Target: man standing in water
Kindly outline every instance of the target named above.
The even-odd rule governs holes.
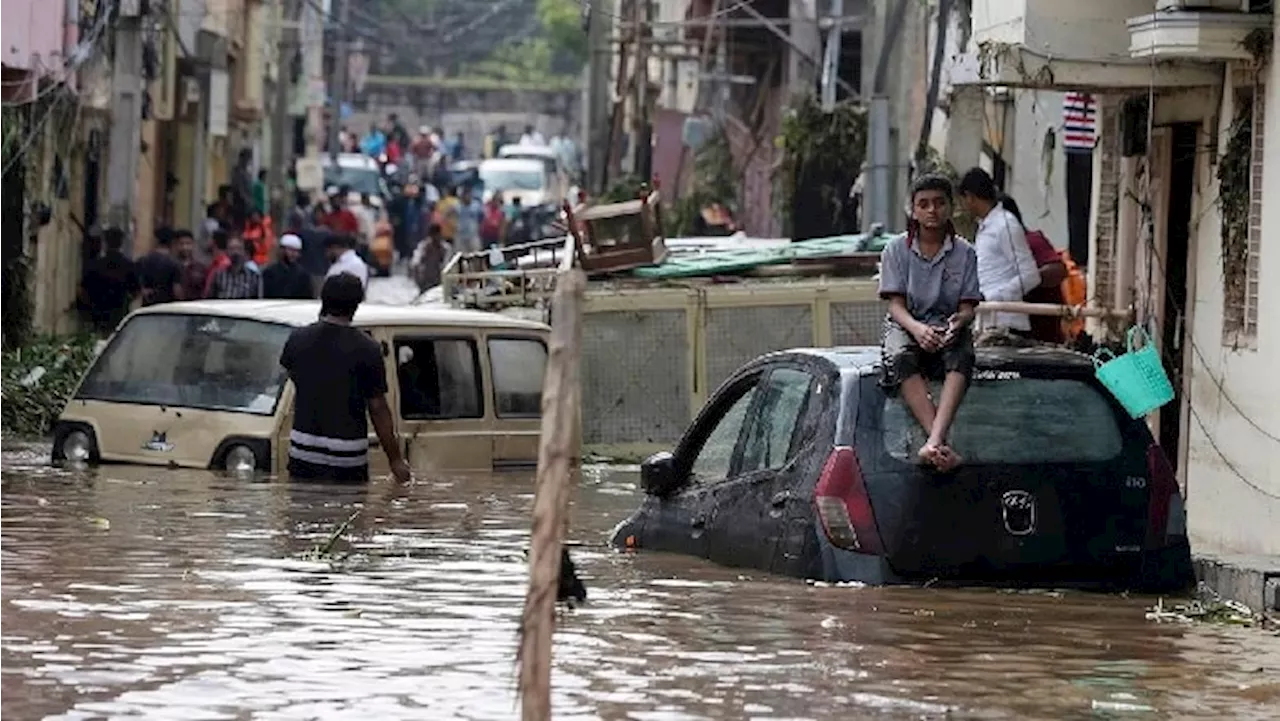
[[[320,321],[294,331],[283,348],[280,363],[295,385],[295,411],[290,437],[288,468],[291,479],[348,482],[368,481],[368,419],[372,420],[379,442],[388,458],[393,476],[400,482],[408,482],[412,476],[396,438],[392,416],[386,399],[387,381],[380,345],[350,323],[365,294],[359,278],[343,272],[327,278],[321,290]]]
[[[919,461],[947,472],[963,461],[947,444],[948,433],[971,377],[975,359],[971,328],[976,306],[982,300],[978,280],[978,257],[972,245],[955,235],[950,219],[954,194],[949,179],[929,174],[914,182],[911,197],[912,218],[906,235],[891,240],[882,253],[879,292],[890,303],[884,327],[882,366],[885,384],[891,389],[899,386],[904,403],[929,436],[919,453]],[[925,376],[943,376],[943,388],[935,408]]]

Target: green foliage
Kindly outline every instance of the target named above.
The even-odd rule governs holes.
[[[586,64],[589,52],[587,34],[582,25],[582,6],[577,0],[537,0],[537,16],[550,46],[563,53],[574,61],[579,69]]]
[[[3,429],[6,434],[24,437],[40,437],[46,435],[86,370],[95,358],[96,338],[91,336],[57,337],[38,337],[24,347],[4,352],[0,364],[2,372],[2,404],[0,408]]]
[[[4,169],[3,186],[3,211],[4,227],[2,272],[0,276],[0,286],[3,303],[2,343],[5,350],[24,344],[31,337],[34,306],[30,284],[31,259],[25,253],[25,210],[28,163],[23,156],[29,154],[32,146],[26,134],[29,118],[29,108],[6,106],[0,119],[0,130],[3,134],[0,164]]]
[[[543,81],[552,76],[552,63],[553,53],[550,43],[544,38],[537,38],[499,47],[486,59],[467,67],[467,73],[485,78],[514,83],[533,83]]]
[[[798,193],[817,193],[816,203],[831,220],[830,227],[838,227],[853,183],[860,171],[866,152],[867,126],[865,108],[848,102],[837,104],[831,112],[824,111],[816,98],[810,93],[799,98],[783,119],[781,132],[775,143],[783,153],[778,177],[780,208],[785,228],[794,235],[793,216]]]
[[[723,128],[719,128],[694,154],[691,180],[688,192],[683,195],[673,209],[670,225],[666,230],[670,237],[690,236],[694,231],[694,224],[702,209],[713,203],[722,203],[737,216],[737,198],[740,176],[734,165],[731,147]]]
[[[623,202],[638,199],[641,187],[647,183],[646,179],[633,174],[628,174],[614,181],[599,198],[599,202],[605,204]]]

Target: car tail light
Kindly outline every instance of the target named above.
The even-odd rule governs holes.
[[[1150,549],[1164,548],[1167,544],[1170,536],[1182,535],[1183,523],[1183,507],[1175,473],[1160,445],[1152,443],[1147,449],[1147,459],[1149,476],[1148,491],[1148,521],[1145,548]]]
[[[815,490],[814,504],[818,517],[829,540],[837,547],[868,554],[883,554],[883,546],[856,454],[851,447],[837,446],[832,451],[825,463]]]

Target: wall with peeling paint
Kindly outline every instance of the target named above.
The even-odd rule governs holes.
[[[1006,142],[1012,149],[1008,159],[1011,166],[1005,189],[1019,204],[1027,226],[1042,231],[1059,248],[1066,248],[1068,243],[1067,207],[1065,183],[1065,158],[1061,141],[1062,133],[1064,93],[1050,91],[1018,90],[1014,91],[1013,132]]]

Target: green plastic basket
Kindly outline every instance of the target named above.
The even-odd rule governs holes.
[[[1132,418],[1138,419],[1172,401],[1174,397],[1174,390],[1160,358],[1159,352],[1146,333],[1140,326],[1129,329],[1127,336],[1127,352],[1117,357],[1106,349],[1097,350],[1093,359],[1096,377],[1121,404]]]

